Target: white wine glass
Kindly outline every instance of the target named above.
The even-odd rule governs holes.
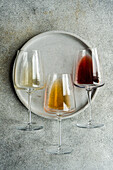
[[[35,130],[39,130],[43,128],[43,126],[40,126],[35,123],[34,124],[31,120],[31,94],[36,90],[43,89],[45,85],[44,70],[40,55],[40,52],[36,50],[26,51],[21,50],[17,52],[17,56],[14,64],[13,75],[13,80],[15,89],[20,90],[25,90],[28,95],[28,122],[24,124],[17,128],[20,130],[29,131]]]
[[[77,126],[81,128],[98,128],[103,126],[105,125],[101,123],[97,123],[92,119],[91,106],[91,96],[93,89],[95,89],[104,85],[103,73],[102,69],[102,65],[100,66],[101,63],[100,63],[97,51],[97,48],[88,48],[79,51],[77,59],[75,63],[74,72],[74,85],[80,88],[85,88],[87,93],[88,98],[89,110],[89,118],[88,122],[81,123],[77,123]]]
[[[54,154],[66,154],[71,153],[72,150],[71,147],[70,147],[66,145],[61,145],[61,124],[62,116],[67,113],[70,113],[75,112],[75,103],[74,90],[73,85],[72,78],[71,74],[58,74],[54,73],[56,74],[50,74],[48,77],[48,79],[45,91],[45,95],[44,106],[45,111],[49,113],[53,113],[56,114],[59,124],[59,139],[58,146],[52,146],[48,147],[46,151],[49,153]]]

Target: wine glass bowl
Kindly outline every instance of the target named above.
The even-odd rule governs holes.
[[[100,63],[97,51],[97,48],[88,48],[86,49],[80,50],[78,54],[78,58],[77,58],[73,72],[74,78],[74,85],[80,88],[85,88],[88,96],[88,100],[90,112],[90,117],[88,122],[83,124],[77,124],[78,127],[85,128],[95,128],[103,126],[103,124],[95,123],[93,122],[91,112],[91,96],[93,89],[95,89],[104,85],[102,69],[101,65],[100,67],[101,61]]]
[[[87,88],[87,86],[91,88],[91,89],[94,88],[100,87],[104,85],[103,77],[102,72],[100,65],[100,64],[98,56],[97,49],[95,48],[89,48],[87,49],[86,49],[79,51],[78,58],[77,57],[76,67],[74,71],[75,71],[74,78],[74,84],[77,86]]]
[[[14,85],[16,89],[20,89],[25,90],[31,89],[32,91],[38,89],[43,89],[44,87],[44,83],[45,79],[44,74],[44,70],[40,56],[40,52],[36,50],[28,51],[30,52],[21,50],[19,51],[18,51],[16,60],[14,64],[14,71],[13,69],[14,77]]]
[[[74,111],[75,111],[75,103],[73,99],[74,99],[74,95],[73,88],[72,79],[70,74],[50,74],[48,78],[47,86],[45,94],[45,102],[44,107],[45,111],[49,112],[49,113],[53,112],[52,113],[60,114],[62,115],[66,113],[70,113]],[[51,85],[51,86],[49,85],[50,83]]]
[[[70,74],[59,74],[55,73],[48,76],[48,79],[45,91],[45,95],[44,106],[45,111],[51,113],[55,113],[58,119],[59,123],[59,144],[56,148],[56,146],[52,146],[47,149],[46,151],[52,154],[62,154],[71,153],[72,149],[70,147],[63,145],[62,147],[61,142],[61,120],[63,115],[70,112],[75,112],[76,109],[75,106],[74,90],[73,87],[72,78]]]
[[[35,50],[29,51],[25,51],[22,50],[18,51],[16,59],[14,64],[13,75],[13,80],[15,88],[15,89],[20,90],[24,90],[28,95],[28,113],[29,111],[28,118],[28,123],[25,125],[23,125],[17,129],[22,130],[28,131],[35,130],[43,129],[42,128],[42,126],[39,126],[33,123],[32,124],[31,117],[31,93],[32,93],[36,90],[42,89],[45,87],[45,83],[44,70],[40,55],[39,51]]]

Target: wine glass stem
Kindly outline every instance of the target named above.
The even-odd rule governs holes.
[[[28,125],[31,126],[31,91],[29,89],[28,94]]]
[[[61,118],[60,117],[58,118],[59,124],[59,138],[58,151],[62,150],[61,149]]]
[[[88,124],[91,124],[92,120],[91,105],[91,93],[92,91],[87,89],[86,92],[87,90],[88,99],[89,111],[89,119]]]

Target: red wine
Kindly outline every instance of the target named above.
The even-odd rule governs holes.
[[[88,56],[84,56],[80,61],[77,67],[76,76],[76,82],[79,84],[93,84],[94,82],[97,83],[99,82],[98,78],[98,74],[97,71],[95,76],[93,76],[93,68],[92,59],[91,57],[87,55]]]

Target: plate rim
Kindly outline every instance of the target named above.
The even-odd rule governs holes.
[[[65,34],[73,37],[78,39],[85,44],[91,48],[92,46],[93,48],[93,45],[87,41],[82,38],[82,37],[77,35],[77,34],[71,32],[65,31],[55,30],[51,30],[53,31],[48,31],[40,33],[34,36],[24,43],[22,47],[19,49],[22,50],[27,46],[25,45],[30,43],[38,37],[39,38],[44,36],[45,34],[45,36],[51,34],[55,34],[53,33],[58,34]]]

